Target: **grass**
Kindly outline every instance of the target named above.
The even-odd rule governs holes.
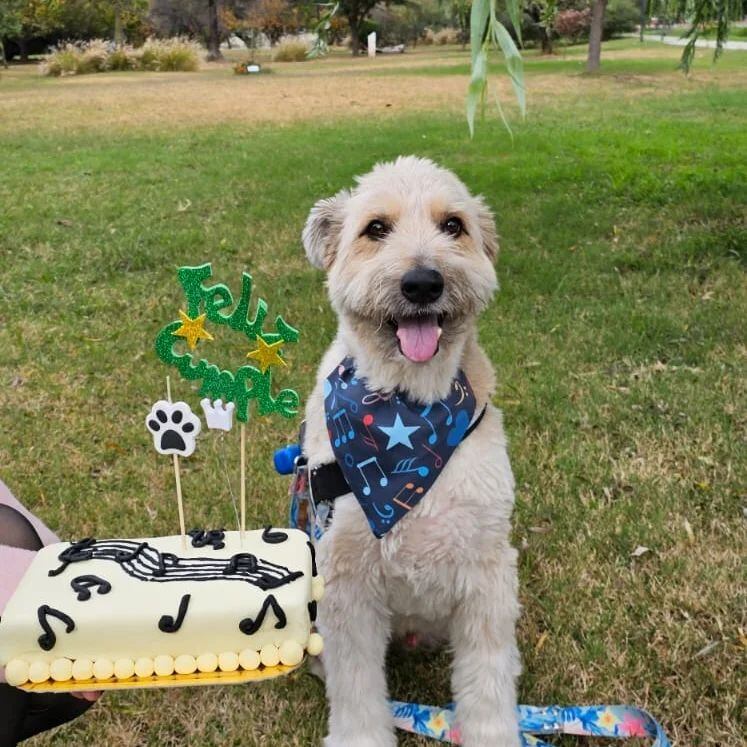
[[[152,451],[142,420],[152,401],[162,395],[165,372],[151,351],[153,336],[181,305],[175,268],[211,259],[218,279],[232,282],[248,267],[271,308],[302,329],[302,341],[288,351],[292,369],[278,376],[278,386],[294,382],[305,395],[335,327],[319,274],[307,265],[297,238],[309,207],[379,160],[414,151],[450,166],[494,207],[503,239],[498,268],[503,289],[481,322],[481,338],[499,373],[495,403],[504,410],[518,488],[514,540],[520,551],[523,612],[519,632],[525,668],[519,697],[526,703],[632,702],[651,709],[679,745],[734,747],[743,743],[739,694],[745,654],[744,594],[739,588],[745,548],[745,285],[745,70],[718,67],[688,79],[660,70],[598,77],[529,72],[531,116],[514,126],[514,142],[491,116],[468,141],[459,98],[436,99],[446,79],[412,72],[401,80],[428,100],[360,110],[332,97],[323,117],[311,110],[297,123],[280,101],[247,126],[225,99],[243,90],[228,66],[181,76],[112,74],[77,80],[44,81],[13,69],[0,82],[8,93],[0,113],[4,175],[0,183],[0,294],[5,301],[0,314],[0,478],[64,536],[169,533],[177,526],[169,465]],[[302,673],[258,687],[124,693],[108,696],[81,720],[28,744],[195,745],[307,745],[319,743],[326,721],[322,686]],[[390,87],[387,76],[366,75],[366,61],[335,59],[284,67],[262,81],[277,98],[349,87],[374,93]],[[272,449],[292,439],[296,425],[274,420],[252,430],[250,523],[285,522],[287,482],[269,469]],[[182,468],[189,523],[230,526],[233,516],[214,443],[208,440]],[[448,656],[399,655],[390,665],[393,696],[427,703],[448,702]],[[212,119],[180,119],[181,110],[142,103],[143,95],[185,97],[214,91]],[[414,69],[439,65],[431,48],[405,61]],[[611,60],[630,58],[637,46],[610,47]],[[175,392],[198,406],[188,384],[178,383]],[[677,61],[678,50],[666,48],[653,59]],[[459,50],[446,50],[447,59],[463,65]],[[231,437],[231,470],[238,462]],[[427,744],[404,736],[401,745]],[[465,79],[452,76],[463,96]],[[241,346],[225,352],[240,360]]]

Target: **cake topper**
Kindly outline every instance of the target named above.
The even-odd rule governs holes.
[[[299,332],[278,315],[274,318],[274,331],[263,330],[268,314],[268,305],[262,298],[258,299],[252,315],[249,308],[254,283],[250,274],[243,272],[240,298],[236,300],[228,287],[220,282],[211,284],[212,266],[207,264],[181,267],[178,271],[178,279],[185,296],[185,307],[178,310],[178,318],[161,329],[155,340],[155,350],[161,361],[174,368],[188,381],[198,381],[202,407],[210,430],[231,431],[234,413],[240,424],[241,513],[239,522],[242,538],[246,527],[246,425],[249,421],[252,401],[257,415],[277,414],[287,418],[293,418],[298,412],[299,398],[296,390],[285,388],[274,394],[272,388],[272,369],[288,367],[284,354],[284,347],[299,340]],[[243,335],[250,346],[243,364],[234,369],[220,366],[205,357],[206,346],[217,339],[218,329],[208,329],[208,325],[228,328]],[[155,445],[158,436],[152,431]]]
[[[207,398],[203,398],[200,402],[202,408],[205,416],[208,428],[214,430],[230,431],[233,426],[233,416],[235,405],[233,402],[229,402],[224,405],[221,399],[217,399],[213,403]]]

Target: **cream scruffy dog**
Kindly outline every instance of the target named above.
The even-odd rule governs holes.
[[[354,357],[358,377],[366,379],[369,390],[398,391],[425,405],[446,396],[460,368],[472,386],[478,409],[488,408],[473,434],[458,446],[433,486],[414,509],[377,540],[352,492],[335,500],[332,521],[319,546],[319,566],[328,584],[317,622],[325,640],[324,664],[331,719],[325,747],[390,747],[396,744],[384,666],[389,639],[411,631],[448,640],[454,655],[452,682],[458,724],[465,747],[519,747],[515,683],[521,668],[514,632],[518,613],[516,552],[509,543],[514,484],[500,412],[490,404],[495,382],[492,366],[477,342],[475,319],[489,302],[498,284],[493,266],[498,246],[492,214],[481,198],[472,196],[456,176],[428,160],[404,156],[391,163],[379,164],[350,190],[318,202],[310,212],[302,237],[310,263],[326,272],[330,299],[340,321],[337,335],[321,362],[316,386],[307,404],[305,450],[310,468],[335,461],[324,410],[324,381],[344,357]]]

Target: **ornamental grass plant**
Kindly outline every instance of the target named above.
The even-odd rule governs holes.
[[[138,70],[170,72],[175,71],[195,71],[199,68],[200,46],[184,36],[164,39],[149,38],[142,47],[136,48],[129,45],[116,45],[108,40],[96,39],[84,42],[62,42],[41,62],[40,73],[45,76],[56,77],[114,71]]]

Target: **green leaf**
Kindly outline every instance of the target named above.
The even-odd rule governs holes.
[[[470,26],[470,39],[472,62],[472,70],[473,78],[478,57],[483,50],[483,42],[488,31],[488,21],[491,11],[491,0],[474,0],[471,11]]]
[[[470,137],[474,137],[474,123],[478,102],[483,101],[487,86],[487,54],[485,48],[481,47],[473,59],[472,74],[468,89],[466,106],[467,112],[467,119],[470,133]]]
[[[506,0],[506,9],[517,36],[519,43],[523,45],[521,28],[522,24],[521,19],[522,10],[521,5],[521,0]]]
[[[522,116],[526,116],[526,102],[523,67],[523,62],[520,53],[507,29],[499,21],[495,20],[491,23],[491,31],[493,39],[500,48],[504,55],[508,71],[512,84],[520,109]]]

